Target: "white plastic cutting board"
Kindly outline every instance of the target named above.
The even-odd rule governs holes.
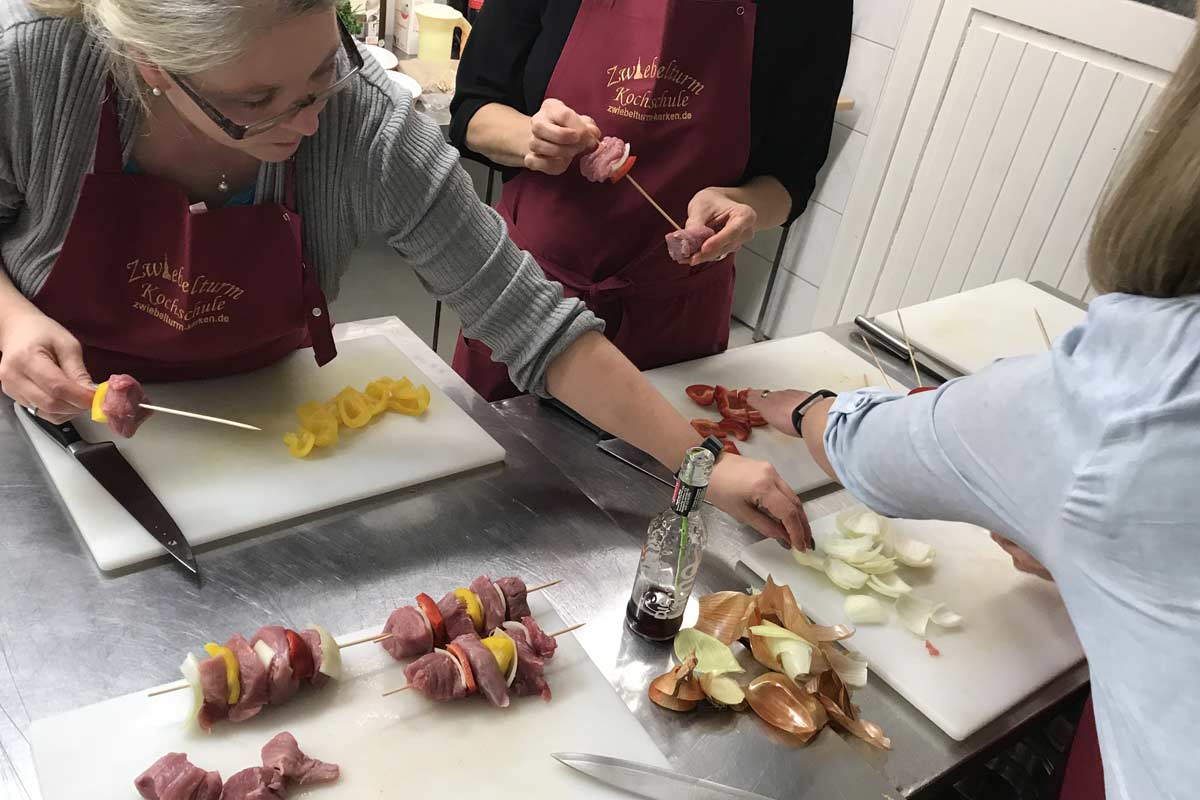
[[[1046,348],[1034,314],[1035,308],[1040,314],[1052,341],[1085,320],[1087,312],[1022,280],[1011,279],[998,283],[901,309],[905,327],[913,344],[963,374],[970,374],[978,371],[997,359],[1045,352]],[[898,337],[902,331],[895,311],[877,316],[875,321]]]
[[[933,544],[937,551],[933,567],[922,570],[901,567],[900,574],[922,598],[946,604],[965,618],[961,629],[943,629],[930,624],[927,637],[942,653],[932,658],[922,640],[901,626],[894,613],[887,625],[860,625],[848,644],[867,658],[870,669],[952,738],[961,741],[1082,660],[1083,653],[1060,596],[1052,583],[1015,571],[1011,560],[981,528],[959,523],[890,520],[895,532]],[[846,595],[822,574],[796,563],[789,552],[770,539],[746,548],[740,560],[758,575],[790,586],[802,608],[819,624],[849,623],[843,606]],[[817,542],[835,532],[836,514],[812,523]]]
[[[504,449],[435,386],[388,337],[368,336],[338,342],[339,357],[318,369],[310,349],[300,350],[274,365],[252,373],[215,380],[146,386],[150,403],[238,420],[264,428],[262,434],[160,414],[154,415],[131,440],[117,440],[121,452],[151,488],[193,546],[504,460]],[[163,555],[163,549],[79,464],[19,411],[20,420],[100,569],[113,570]],[[415,418],[387,412],[358,432],[343,428],[339,443],[302,460],[291,457],[281,439],[299,426],[293,410],[308,400],[330,398],[348,384],[360,389],[379,376],[404,377],[429,387],[432,401],[425,416]],[[94,442],[114,439],[107,427],[82,418],[75,424],[84,438]]]
[[[722,354],[648,371],[644,374],[686,418],[720,420],[715,406],[701,407],[688,398],[684,390],[691,384],[723,385],[731,389],[789,389],[846,391],[886,383],[875,367],[823,333],[813,333],[801,336],[774,340],[729,350]],[[798,494],[832,482],[811,458],[801,442],[767,427],[755,428],[748,442],[736,442],[739,452],[748,457],[769,461]]]
[[[32,723],[33,756],[44,800],[118,799],[135,797],[132,780],[167,751],[185,752],[194,764],[228,777],[243,768],[260,765],[260,749],[275,733],[291,731],[306,754],[341,765],[341,779],[328,787],[290,788],[289,799],[406,800],[462,796],[462,787],[473,787],[468,794],[490,798],[621,798],[626,796],[553,761],[550,752],[575,751],[605,754],[666,767],[663,756],[571,634],[565,634],[545,673],[554,699],[515,698],[508,709],[496,709],[480,698],[435,704],[412,690],[383,699],[382,691],[404,685],[403,665],[368,643],[343,651],[349,677],[318,690],[306,687],[289,705],[266,709],[247,723],[219,723],[209,735],[183,728],[192,701],[188,690],[149,699],[145,690]],[[561,620],[544,599],[531,597],[531,608],[547,632],[562,628]]]

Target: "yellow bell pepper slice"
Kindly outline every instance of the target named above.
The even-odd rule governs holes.
[[[316,438],[312,432],[307,430],[302,430],[298,432],[286,434],[283,438],[283,442],[288,448],[292,456],[299,458],[307,457],[311,452],[315,446]]]
[[[492,635],[481,640],[482,644],[492,653],[502,674],[507,676],[516,655],[514,642],[509,638],[502,636]]]
[[[472,621],[477,631],[482,632],[484,623],[483,611],[481,603],[477,595],[469,589],[460,587],[454,591],[455,596],[462,600],[466,608],[466,613]]]
[[[107,380],[97,386],[96,390],[93,396],[91,407],[91,419],[96,422],[101,423],[107,423],[108,419],[102,408],[109,387]]]
[[[426,386],[422,385],[414,388],[393,389],[389,406],[393,411],[412,416],[419,416],[425,413],[430,403],[430,393]]]
[[[347,387],[335,397],[338,410],[338,414],[343,424],[355,429],[364,427],[372,419],[373,415],[370,409],[370,401],[367,397],[352,387]]]
[[[213,643],[209,643],[204,646],[205,651],[211,656],[220,656],[225,663],[228,692],[228,702],[230,706],[234,705],[239,701],[241,692],[239,666],[236,656],[229,648]]]
[[[391,388],[394,382],[391,378],[384,377],[374,380],[366,386],[364,394],[367,399],[372,415],[377,415],[387,410],[389,405]]]
[[[338,441],[339,420],[337,416],[329,411],[325,404],[318,401],[310,401],[296,409],[296,414],[300,421],[302,428],[312,433],[315,438],[315,445],[319,447],[331,446]]]

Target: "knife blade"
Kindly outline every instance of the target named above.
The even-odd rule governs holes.
[[[634,795],[655,800],[771,800],[764,795],[743,790],[662,768],[618,758],[590,754],[565,752],[550,754],[559,762],[608,785],[622,789]]]
[[[872,320],[860,315],[855,318],[854,323],[860,330],[863,337],[867,338],[897,358],[907,363],[910,361],[910,352],[902,340]],[[940,383],[944,383],[955,377],[962,377],[959,373],[933,358],[919,348],[916,343],[913,343],[913,355],[919,369],[935,379]]]
[[[675,484],[675,476],[657,460],[623,440],[614,438],[603,440],[597,443],[597,448],[645,474],[673,488]]]
[[[41,418],[29,408],[23,409],[39,427],[83,466],[112,497],[167,550],[169,554],[199,582],[200,572],[190,545],[169,513],[115,445],[110,441],[94,443],[84,440],[71,423],[55,424]]]

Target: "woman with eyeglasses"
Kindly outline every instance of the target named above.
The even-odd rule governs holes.
[[[309,343],[322,365],[335,355],[327,307],[356,245],[380,234],[415,268],[427,289],[457,310],[469,335],[487,343],[523,389],[555,397],[674,468],[699,436],[600,333],[603,325],[508,240],[498,215],[481,203],[434,122],[413,111],[411,98],[360,52],[338,20],[331,0],[0,0],[0,385],[6,394],[53,422],[68,419],[90,407],[93,379],[124,371],[144,380],[187,380],[257,369]],[[769,465],[728,455],[720,458],[709,495],[720,507],[766,534],[803,546],[808,533],[800,503]]]

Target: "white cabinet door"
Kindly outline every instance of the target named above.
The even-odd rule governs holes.
[[[1096,206],[1124,151],[1144,133],[1147,117],[1189,41],[1195,24],[1189,19],[1125,0],[914,0],[850,195],[818,303],[814,327],[848,320],[861,313],[874,314],[1013,277],[1044,281],[1082,299],[1088,294],[1085,249]]]

